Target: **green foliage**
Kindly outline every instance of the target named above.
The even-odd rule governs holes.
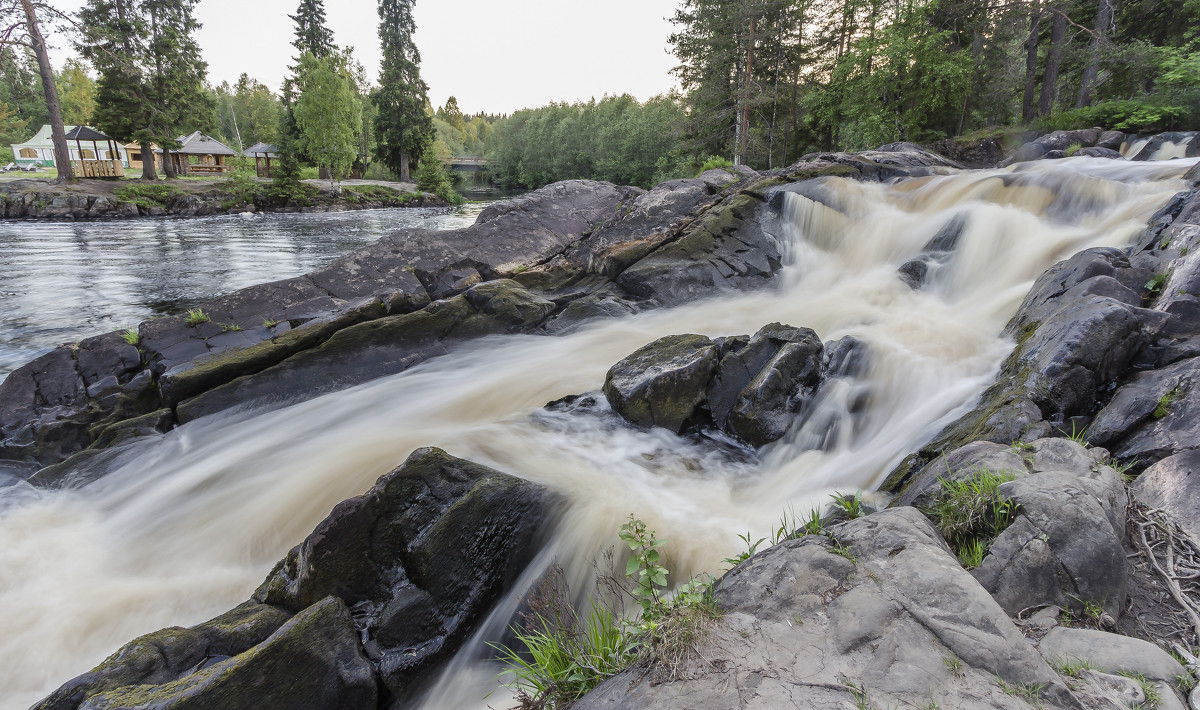
[[[193,327],[206,322],[210,322],[211,318],[204,312],[202,308],[188,310],[185,319],[185,324],[190,327]]]
[[[358,156],[358,140],[361,124],[361,107],[346,55],[336,52],[320,59],[309,53],[302,55],[296,87],[300,93],[293,110],[297,131],[297,145],[302,152],[320,165],[328,168],[332,177],[339,179],[347,173]]]
[[[121,332],[121,336],[129,345],[137,346],[140,342],[140,335],[137,329],[127,329]]]
[[[1155,274],[1144,286],[1145,290],[1152,294],[1156,294],[1160,292],[1170,278],[1170,271],[1163,271]]]
[[[960,658],[955,655],[952,655],[943,657],[943,663],[955,678],[964,675],[962,668],[963,664]]]
[[[137,184],[122,185],[114,190],[114,196],[121,201],[133,203],[144,209],[155,207],[164,207],[175,197],[186,193],[172,185],[159,183]]]
[[[62,70],[57,73],[55,81],[60,101],[64,124],[69,125],[89,125],[95,108],[97,87],[95,80],[88,74],[82,62],[76,58],[69,58]]]
[[[767,538],[761,538],[751,544],[750,537],[750,532],[747,533],[739,535],[739,539],[743,540],[747,547],[747,550],[731,558],[726,558],[722,561],[729,564],[731,569],[741,563],[753,556],[761,543],[765,542]]]
[[[685,117],[683,108],[671,97],[655,97],[642,104],[628,94],[584,103],[550,105],[537,109],[524,109],[495,124],[488,153],[489,167],[496,182],[506,186],[535,188],[560,180],[578,178],[604,180],[624,185],[651,187],[661,172],[678,169],[677,138]],[[688,176],[695,174],[694,167],[687,171]]]
[[[451,204],[461,204],[464,200],[453,188],[452,180],[443,163],[437,158],[435,150],[426,149],[424,157],[419,164],[415,177],[416,183],[422,191],[432,193],[440,199]]]
[[[722,169],[732,167],[733,163],[724,157],[712,155],[705,159],[698,171],[697,176],[710,170],[717,169]]]
[[[1158,401],[1155,408],[1152,413],[1153,418],[1157,420],[1165,417],[1169,414],[1171,406],[1183,393],[1182,387],[1177,386],[1164,394]]]
[[[626,575],[634,579],[636,600],[642,608],[643,616],[654,616],[660,609],[661,600],[658,589],[666,586],[667,569],[661,564],[661,554],[658,549],[665,545],[666,541],[655,538],[653,531],[648,529],[645,523],[630,515],[629,521],[621,526],[618,537],[627,544],[631,552],[626,569]]]
[[[268,329],[272,328],[277,325],[278,325],[279,321],[272,319],[267,319],[263,321],[262,326]]]
[[[380,0],[378,7],[380,19],[379,32],[382,54],[379,87],[370,97],[378,110],[374,125],[378,147],[378,158],[402,180],[408,180],[407,170],[410,162],[420,162],[424,150],[434,136],[433,121],[425,111],[428,89],[420,74],[420,54],[412,38],[416,28],[412,13],[414,0]]]
[[[327,57],[336,50],[332,33],[326,25],[326,16],[323,0],[301,0],[295,15],[288,15],[294,25],[294,38],[292,45],[302,57],[306,52],[319,59]]]
[[[978,566],[995,538],[1015,519],[1017,508],[1016,504],[999,496],[998,489],[1001,484],[1012,479],[1011,475],[1004,472],[994,473],[986,469],[980,469],[972,476],[962,480],[939,478],[940,488],[929,508],[923,511],[931,520],[965,566]]]
[[[259,142],[275,144],[278,139],[282,108],[279,98],[267,86],[243,73],[233,86],[223,82],[215,91],[216,125],[215,136],[230,146],[241,145],[243,150]]]
[[[1078,677],[1086,670],[1094,670],[1095,666],[1089,661],[1072,656],[1059,659],[1053,659],[1051,664],[1057,672],[1061,675],[1073,677]]]
[[[853,494],[835,493],[831,497],[833,505],[844,514],[847,520],[852,520],[863,516],[864,512],[862,501],[862,491],[860,490]]]
[[[235,205],[256,203],[262,199],[265,193],[264,185],[258,181],[254,168],[246,158],[240,158],[236,169],[224,180],[217,184],[217,188],[229,197],[224,205],[226,209]]]
[[[1064,154],[1068,157],[1074,156],[1077,153],[1082,149],[1082,144],[1077,142],[1071,144],[1065,149]]]
[[[789,509],[781,518],[779,525],[772,534],[771,544],[774,545],[786,540],[796,539],[805,535],[825,535],[827,532],[823,523],[820,508],[813,507],[805,518],[798,518],[793,510]]]

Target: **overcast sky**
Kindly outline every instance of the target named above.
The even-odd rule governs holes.
[[[676,82],[669,72],[674,63],[666,48],[672,27],[666,18],[673,14],[677,0],[418,0],[415,11],[417,44],[422,56],[421,70],[435,107],[454,94],[463,112],[508,112],[560,100],[572,101],[628,92],[642,100],[671,89]],[[299,0],[199,0],[197,16],[204,26],[198,34],[213,85],[234,80],[244,72],[278,90],[292,55],[293,26],[286,14],[295,12]],[[339,46],[352,45],[371,78],[377,81],[379,61],[376,0],[326,0],[328,23]],[[60,35],[53,39],[56,66],[75,53]],[[51,0],[63,12],[75,12],[84,0]]]

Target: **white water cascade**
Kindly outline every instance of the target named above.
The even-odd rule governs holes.
[[[201,420],[128,449],[110,474],[83,488],[50,492],[17,485],[0,492],[0,707],[24,708],[143,632],[206,621],[246,599],[274,564],[342,500],[361,493],[418,447],[432,445],[563,492],[569,506],[545,560],[555,556],[575,580],[584,578],[590,556],[616,540],[616,529],[633,512],[665,539],[675,578],[722,569],[721,560],[744,549],[739,533],[764,538],[789,506],[804,512],[836,491],[872,490],[901,458],[963,412],[989,383],[1013,343],[998,336],[1036,277],[1055,262],[1089,246],[1125,246],[1183,183],[1181,176],[1196,160],[1133,163],[1086,157],[904,180],[886,185],[830,179],[840,212],[798,196],[787,198],[787,263],[778,288],[599,322],[562,337],[512,336],[482,340],[395,376],[274,411],[227,413]],[[834,443],[818,452],[802,423],[782,441],[761,450],[759,463],[732,460],[663,430],[640,432],[598,417],[540,410],[551,399],[599,389],[608,367],[647,342],[672,333],[747,334],[772,321],[813,328],[826,341],[852,334],[868,343],[869,365],[859,376],[828,389],[809,417],[841,420]],[[504,707],[502,692],[483,700],[495,687],[495,667],[477,659],[479,642],[463,651],[425,701],[425,708]],[[966,220],[959,246],[922,291],[912,291],[895,272],[949,221]],[[499,633],[509,616],[503,608],[480,636]]]

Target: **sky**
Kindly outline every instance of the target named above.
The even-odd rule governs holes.
[[[629,93],[641,100],[671,90],[677,83],[669,73],[674,64],[666,41],[673,28],[667,18],[673,14],[678,0],[417,0],[415,40],[422,57],[421,69],[433,105],[440,106],[453,94],[464,112],[506,113],[551,102],[584,100],[609,94]],[[200,0],[195,13],[204,26],[197,34],[214,86],[228,80],[232,85],[243,72],[277,90],[294,55],[292,23],[287,15],[295,12],[299,0]],[[377,36],[376,0],[326,0],[327,23],[340,46],[353,46],[368,75],[377,80],[380,55]],[[75,54],[65,36],[50,37],[56,67]],[[55,7],[70,14],[83,6],[85,0],[51,0]]]

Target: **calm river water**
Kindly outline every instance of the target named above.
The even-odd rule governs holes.
[[[485,205],[476,203],[457,208],[413,208],[301,214],[276,214],[185,219],[171,218],[79,223],[22,221],[0,221],[0,382],[17,367],[60,344],[105,332],[131,327],[148,318],[179,313],[203,301],[251,285],[295,276],[317,269],[341,255],[400,228],[454,229],[471,225]]]

